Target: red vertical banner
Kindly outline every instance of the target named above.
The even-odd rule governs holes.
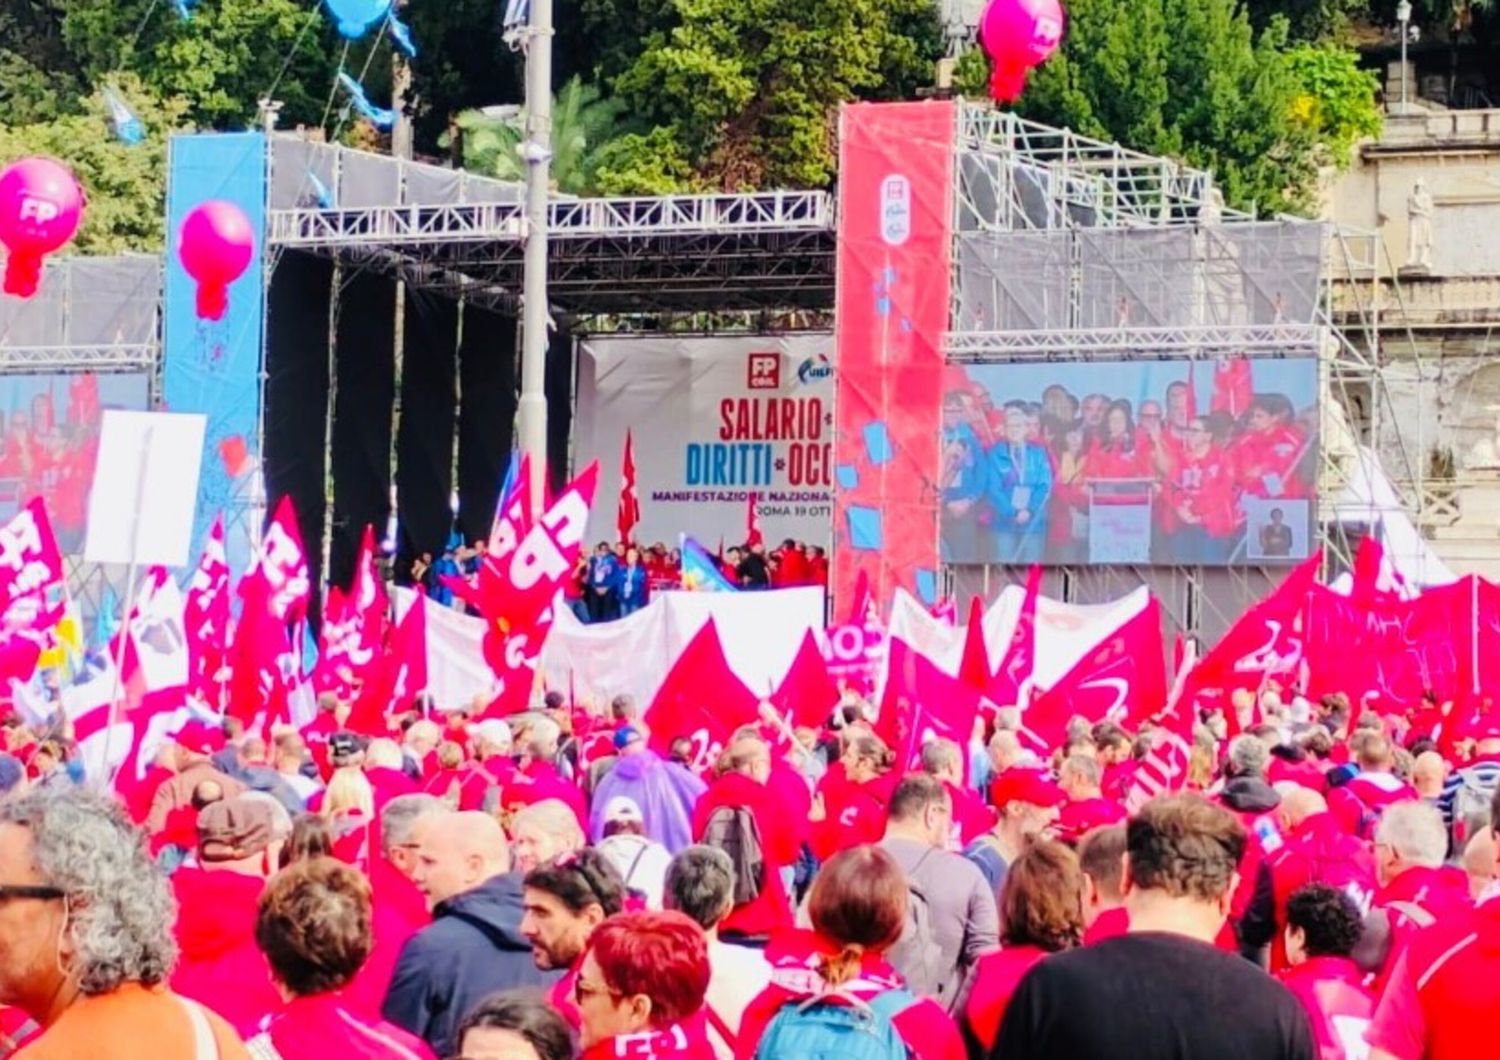
[[[942,336],[949,326],[951,238],[957,110],[951,101],[845,105],[840,113],[839,224],[837,241],[836,366],[835,554],[833,588],[836,598],[848,599],[863,572],[882,608],[899,585],[931,605],[937,596],[939,441],[943,365]]]

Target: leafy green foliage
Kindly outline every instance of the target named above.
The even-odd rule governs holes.
[[[1285,18],[1292,39],[1302,41],[1321,41],[1336,35],[1347,29],[1352,19],[1370,15],[1371,0],[1245,0],[1245,6],[1253,26],[1258,30],[1264,30],[1274,18]]]
[[[1363,139],[1377,137],[1381,131],[1383,114],[1376,100],[1380,80],[1375,72],[1359,68],[1356,53],[1337,47],[1305,44],[1292,49],[1286,58],[1300,91],[1294,102],[1293,117],[1313,130],[1319,142],[1324,161],[1341,169],[1350,164],[1354,144]]]
[[[161,102],[133,76],[122,75],[113,86],[146,126],[147,138],[140,144],[126,147],[111,135],[101,92],[93,94],[82,111],[49,121],[22,125],[0,125],[0,162],[28,155],[49,155],[69,164],[88,194],[83,225],[71,248],[86,253],[118,253],[128,251],[160,251],[164,242],[164,199],[168,134],[183,127],[185,107],[180,101]]]
[[[553,100],[551,173],[553,188],[567,193],[583,195],[596,193],[600,152],[618,133],[622,104],[616,100],[603,98],[597,86],[587,85],[575,76],[564,85]],[[504,180],[524,181],[527,169],[518,151],[524,137],[520,122],[488,117],[478,111],[466,111],[454,120],[462,134],[463,164],[467,169]]]

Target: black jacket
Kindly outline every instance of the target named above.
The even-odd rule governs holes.
[[[1268,862],[1262,859],[1251,883],[1253,887],[1252,896],[1243,916],[1235,926],[1241,953],[1250,960],[1259,961],[1273,938],[1276,927],[1273,883]],[[1240,814],[1265,814],[1277,808],[1281,796],[1260,776],[1241,776],[1228,780],[1221,795],[1223,805]]]
[[[467,1011],[493,992],[518,987],[546,987],[558,978],[558,973],[540,971],[534,964],[530,945],[519,932],[523,913],[521,874],[512,873],[495,877],[436,906],[433,923],[407,941],[401,953],[383,1005],[384,1018],[424,1039],[439,1057],[457,1054],[456,1031]]]

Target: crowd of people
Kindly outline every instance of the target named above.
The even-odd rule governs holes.
[[[978,383],[946,393],[943,408],[942,543],[945,557],[956,562],[1022,564],[1042,562],[1071,563],[1087,561],[1092,504],[1150,505],[1152,561],[1194,564],[1224,564],[1246,540],[1247,525],[1253,521],[1255,558],[1291,557],[1294,540],[1285,532],[1298,517],[1303,525],[1316,480],[1316,408],[1299,413],[1285,393],[1255,393],[1240,416],[1223,409],[1199,412],[1186,381],[1168,384],[1162,399],[1132,400],[1093,392],[1080,399],[1062,385],[1047,386],[1040,402],[1008,401],[997,408],[989,390]],[[1275,521],[1277,530],[1268,535],[1261,531]],[[1253,501],[1284,501],[1256,507]]]
[[[1246,1060],[1469,1060],[1492,1053],[1500,984],[1500,715],[1445,733],[1450,714],[1433,702],[1411,715],[1353,714],[1337,695],[1316,706],[1269,690],[1201,719],[1184,790],[1141,801],[1137,780],[1151,767],[1152,733],[1074,719],[1064,745],[1039,754],[1013,706],[986,711],[967,746],[933,739],[905,763],[874,732],[871,704],[851,694],[830,707],[826,728],[793,728],[768,704],[701,775],[687,734],[657,734],[628,695],[598,708],[551,694],[538,709],[503,720],[408,713],[375,739],[344,730],[350,706],[330,694],[305,729],[246,730],[234,721],[191,720],[114,785],[43,760],[36,734],[12,719],[0,733],[0,1055],[168,1060],[459,1057],[469,1060],[855,1058],[1242,1058]],[[46,753],[68,761],[66,732]]]

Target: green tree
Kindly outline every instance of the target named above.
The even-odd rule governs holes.
[[[671,29],[654,31],[630,68],[616,78],[615,89],[652,131],[621,142],[607,168],[613,179],[628,172],[667,175],[685,162],[704,185],[730,189],[770,186],[822,186],[834,179],[837,105],[849,100],[907,93],[921,80],[929,80],[940,42],[934,5],[916,0],[673,0],[678,22]],[[665,150],[670,164],[662,168],[650,152]]]
[[[562,87],[553,100],[551,174],[553,187],[565,193],[584,195],[596,193],[601,150],[619,133],[622,104],[617,100],[603,98],[597,86],[587,85],[575,76]],[[466,169],[504,180],[524,181],[527,168],[518,151],[524,138],[521,122],[488,117],[478,111],[465,111],[454,120],[461,133],[463,163]]]
[[[1304,41],[1322,41],[1346,31],[1353,20],[1371,15],[1371,0],[1245,0],[1245,7],[1256,30],[1264,30],[1274,18],[1281,17],[1287,21],[1292,39]]]
[[[1334,44],[1306,52],[1295,62],[1285,19],[1274,19],[1258,34],[1237,0],[1071,0],[1068,35],[1058,55],[1034,73],[1018,108],[1026,116],[1143,151],[1178,158],[1214,172],[1230,205],[1270,212],[1309,210],[1313,206],[1318,166],[1346,154],[1348,145],[1369,128],[1368,111],[1361,111],[1355,97],[1371,87]],[[971,60],[962,65],[965,89],[979,94],[978,64]],[[1365,106],[1374,107],[1371,89]]]
[[[1313,130],[1320,147],[1320,162],[1344,169],[1351,163],[1354,146],[1359,140],[1378,137],[1382,127],[1383,112],[1376,100],[1380,85],[1377,73],[1359,67],[1357,53],[1336,46],[1304,44],[1291,49],[1286,58],[1300,91],[1293,104],[1293,118]]]
[[[69,165],[86,191],[87,203],[83,222],[72,248],[85,253],[109,254],[130,251],[157,252],[163,248],[168,134],[184,127],[185,106],[179,101],[160,101],[132,75],[121,75],[113,86],[145,125],[148,137],[140,144],[128,147],[114,138],[109,128],[102,90],[92,95],[83,110],[47,121],[21,125],[0,125],[0,160],[35,154],[52,156]]]

